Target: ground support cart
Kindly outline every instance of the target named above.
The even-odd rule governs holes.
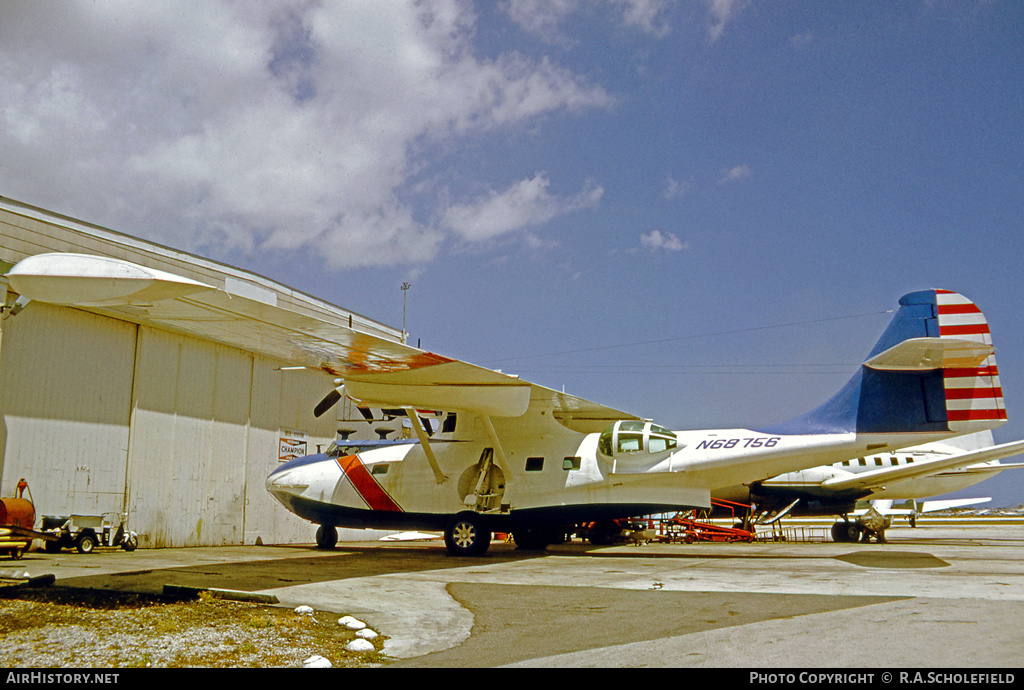
[[[48,553],[56,553],[65,548],[76,548],[79,553],[91,553],[97,546],[112,547],[119,547],[127,551],[134,551],[138,545],[138,535],[127,528],[127,513],[109,512],[99,515],[43,516],[42,529],[56,535],[56,540],[46,542],[45,548]]]

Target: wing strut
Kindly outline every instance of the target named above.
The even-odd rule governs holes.
[[[505,454],[489,417],[481,414],[480,418],[482,421],[486,432],[494,448],[496,458],[500,468],[505,475],[506,487],[512,482],[512,476],[508,466]]]
[[[441,471],[438,463],[429,442],[429,438],[425,430],[419,417],[414,409],[406,407],[404,410],[416,434],[420,444],[424,451],[438,484],[444,484],[448,479]]]

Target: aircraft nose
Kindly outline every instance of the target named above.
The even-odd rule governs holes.
[[[309,487],[311,474],[309,470],[312,463],[318,461],[315,456],[290,461],[276,468],[267,478],[265,482],[266,489],[274,496],[283,495],[298,495],[302,493]]]

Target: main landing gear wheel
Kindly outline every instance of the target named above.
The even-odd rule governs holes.
[[[316,536],[316,542],[317,548],[327,550],[333,549],[337,543],[338,539],[337,529],[334,526],[322,525],[317,529]]]
[[[831,531],[831,535],[834,542],[841,543],[855,543],[861,539],[862,531],[857,523],[841,521],[833,524]]]
[[[489,547],[491,540],[491,532],[482,516],[476,513],[462,513],[455,518],[445,530],[444,537],[449,556],[479,556],[484,554]]]

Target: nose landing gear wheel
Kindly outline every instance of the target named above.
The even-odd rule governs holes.
[[[479,556],[485,553],[489,547],[491,539],[491,532],[487,527],[483,518],[475,513],[464,513],[456,517],[445,530],[445,543],[449,554],[453,556]]]
[[[338,539],[337,529],[334,526],[322,525],[317,529],[316,536],[316,544],[318,549],[329,550],[333,549],[337,543]]]

